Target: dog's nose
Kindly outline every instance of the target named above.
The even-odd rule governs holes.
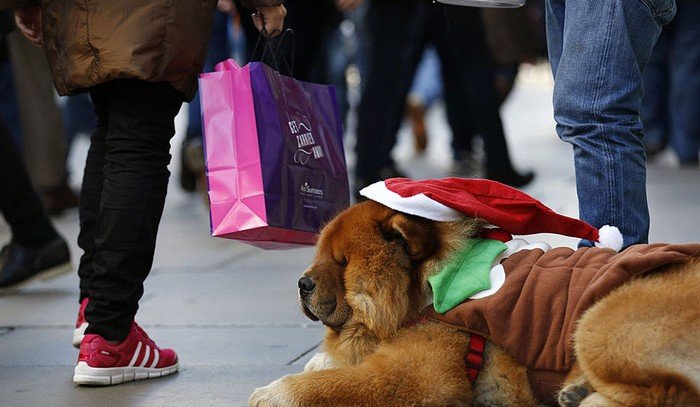
[[[314,282],[310,277],[304,276],[299,279],[298,284],[300,291],[308,293],[312,291],[315,287],[315,283]]]

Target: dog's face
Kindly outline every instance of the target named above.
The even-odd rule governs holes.
[[[415,313],[428,303],[429,288],[427,284],[428,271],[426,265],[444,249],[444,229],[439,223],[397,212],[376,202],[368,201],[354,206],[343,212],[323,229],[317,245],[317,252],[313,263],[305,272],[299,281],[300,302],[304,313],[313,320],[320,320],[335,331],[340,331],[345,327],[362,325],[364,329],[381,338],[385,338],[393,333]]]

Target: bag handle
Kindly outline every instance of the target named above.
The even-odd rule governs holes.
[[[273,48],[273,40],[263,23],[263,26],[258,37],[252,53],[251,58],[255,58],[262,40],[263,44],[263,50],[259,60],[264,61],[269,51],[270,58],[272,59],[274,70],[279,71],[280,65],[278,61],[278,56],[281,59],[288,71],[290,76],[293,76],[294,72],[295,36],[294,29],[288,28],[283,32],[281,34],[277,40],[277,46]],[[284,41],[288,37],[292,37],[291,50],[291,66],[281,51]]]

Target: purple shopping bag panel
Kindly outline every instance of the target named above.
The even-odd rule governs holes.
[[[342,126],[335,91],[332,86],[302,82],[282,75],[262,63],[252,63],[250,72],[258,135],[268,225],[300,231],[317,232],[323,224],[349,205],[349,185],[342,141]]]

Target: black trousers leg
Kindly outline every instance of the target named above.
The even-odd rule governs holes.
[[[80,225],[80,231],[78,237],[78,244],[83,251],[78,271],[80,279],[80,301],[89,296],[89,290],[94,272],[93,263],[96,248],[95,239],[95,227],[100,208],[104,178],[104,169],[106,162],[106,139],[109,128],[109,98],[105,89],[101,88],[92,92],[90,96],[96,117],[95,126],[91,135],[91,141],[87,156],[80,195],[79,211]]]
[[[368,37],[370,56],[366,82],[363,86],[363,94],[358,110],[358,119],[356,151],[356,178],[359,183],[368,184],[378,180],[380,168],[394,166],[390,154],[396,142],[396,133],[401,123],[405,108],[406,98],[425,44],[425,28],[427,24],[427,12],[431,4],[414,1],[396,2],[387,2],[373,1],[367,13]]]
[[[19,151],[11,136],[9,130],[0,118],[0,210],[11,228],[13,235],[13,240],[24,247],[36,247],[44,244],[58,236],[50,221],[45,213],[41,202],[35,192],[26,169],[20,156]]]
[[[445,70],[459,74],[462,80],[455,84],[445,83],[445,87],[462,86],[469,99],[468,113],[475,131],[482,136],[484,144],[487,174],[511,168],[507,145],[500,115],[494,80],[494,70],[484,36],[481,18],[477,8],[442,5],[433,12],[430,35],[435,44]]]
[[[152,265],[158,227],[163,210],[169,175],[167,167],[170,161],[170,140],[174,134],[174,119],[183,101],[183,96],[166,83],[152,83],[136,80],[116,80],[94,89],[92,93],[105,101],[107,107],[108,125],[105,141],[102,192],[94,228],[94,251],[88,293],[91,300],[85,314],[89,325],[86,332],[99,334],[106,339],[120,341],[125,338],[138,308],[138,302],[143,293],[143,283]],[[99,165],[97,158],[93,163]]]

